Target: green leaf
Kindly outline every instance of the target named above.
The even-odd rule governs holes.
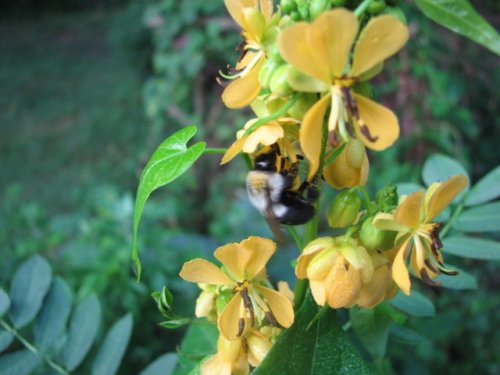
[[[374,360],[381,359],[384,357],[386,350],[389,331],[392,324],[392,318],[382,309],[375,308],[370,309],[350,308],[350,319],[355,333],[363,345],[370,354]]]
[[[500,165],[491,171],[473,186],[467,196],[465,200],[465,206],[471,206],[476,205],[490,201],[500,197]]]
[[[468,174],[461,164],[453,158],[440,154],[436,154],[429,157],[424,164],[422,171],[422,178],[425,184],[428,186],[435,182],[444,182],[454,175],[462,174],[469,178]],[[460,200],[468,189],[468,187],[459,194],[456,200]]]
[[[135,204],[133,224],[133,239],[132,258],[135,272],[139,280],[141,272],[141,265],[138,253],[137,241],[139,224],[145,204],[149,196],[154,190],[171,182],[186,172],[202,154],[206,145],[204,142],[199,142],[188,148],[186,143],[195,135],[197,130],[195,126],[188,126],[169,137],[156,149],[142,172],[139,183]]]
[[[310,295],[306,299],[296,315],[294,324],[280,335],[277,341],[260,366],[253,371],[252,375],[289,374],[329,375],[340,374],[372,374],[364,361],[351,342],[347,335],[342,329],[338,322],[335,310],[329,309],[307,329],[311,321],[318,314],[318,307]]]
[[[2,352],[10,346],[13,341],[14,337],[14,336],[11,332],[4,330],[0,330],[0,353]]]
[[[500,202],[497,202],[471,208],[462,212],[453,224],[453,227],[458,230],[466,232],[495,232],[500,231]]]
[[[468,273],[453,266],[448,266],[448,267],[458,271],[458,275],[453,276],[449,276],[442,274],[435,278],[434,281],[440,282],[439,286],[450,289],[463,290],[477,289],[477,282],[474,276],[473,276]]]
[[[10,300],[6,292],[1,288],[0,289],[0,317],[1,317],[7,312],[10,307]]]
[[[491,260],[500,260],[500,242],[486,239],[456,236],[458,237],[448,237],[443,240],[443,248],[440,250],[445,253],[467,258]]]
[[[199,363],[203,358],[216,352],[216,348],[218,336],[218,331],[215,325],[206,323],[208,324],[194,324],[189,327],[182,341],[179,352],[178,363],[178,367],[174,374],[182,375],[189,373],[192,369],[196,368]]]
[[[92,345],[97,333],[101,316],[101,308],[96,295],[92,294],[80,303],[76,307],[71,320],[68,338],[62,354],[64,366],[70,371],[75,370],[85,357]]]
[[[32,352],[28,350],[23,350],[7,354],[0,357],[0,375],[27,375],[31,373],[41,362],[41,358]]]
[[[465,0],[416,0],[416,4],[425,15],[437,23],[484,46],[496,54],[500,54],[500,37],[497,31]]]
[[[142,371],[139,375],[171,375],[175,369],[177,362],[178,357],[176,353],[168,353],[161,356],[155,360]]]
[[[390,330],[390,335],[391,339],[394,339],[400,343],[411,345],[416,345],[428,342],[426,338],[414,330],[407,327],[399,326],[392,326]]]
[[[133,322],[132,315],[129,313],[114,324],[107,334],[102,345],[99,350],[92,366],[92,375],[114,375],[117,371],[129,342],[132,330]]]
[[[412,291],[408,297],[400,291],[392,300],[388,301],[389,304],[397,309],[406,313],[409,315],[417,317],[429,317],[435,315],[435,308],[433,302],[418,292]]]
[[[43,299],[49,289],[51,281],[51,268],[47,261],[42,257],[38,255],[34,255],[24,262],[21,265],[17,270],[12,280],[10,291],[11,306],[10,315],[12,321],[17,329],[24,327],[33,320],[40,309],[42,305]]]
[[[49,292],[46,298],[42,309],[36,320],[34,328],[34,335],[36,343],[42,348],[47,349],[61,337],[65,331],[67,321],[71,312],[72,300],[72,294],[70,289],[66,282],[61,277],[55,277]]]

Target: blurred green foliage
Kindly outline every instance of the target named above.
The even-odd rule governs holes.
[[[182,262],[197,256],[211,257],[211,251],[224,241],[239,241],[250,234],[270,235],[267,226],[248,202],[244,190],[245,167],[241,159],[224,168],[218,166],[219,156],[205,156],[190,172],[164,191],[155,193],[145,212],[140,236],[144,271],[141,283],[136,285],[129,266],[133,197],[141,168],[154,148],[170,133],[192,123],[201,125],[197,140],[206,140],[209,147],[227,147],[244,123],[245,111],[227,111],[220,100],[221,89],[215,80],[219,70],[236,62],[235,46],[239,43],[238,29],[227,15],[222,1],[145,0],[137,2],[93,2],[95,9],[73,13],[60,12],[68,8],[54,0],[47,9],[57,9],[34,18],[14,9],[0,17],[0,52],[0,73],[3,91],[10,94],[0,96],[0,192],[0,244],[2,248],[1,286],[6,286],[16,266],[36,252],[48,258],[55,272],[66,278],[80,300],[94,292],[102,296],[104,321],[109,323],[132,310],[136,324],[126,357],[128,373],[136,373],[160,354],[174,350],[184,331],[166,331],[157,325],[162,319],[149,293],[166,285],[174,292],[178,313],[192,314],[196,288],[176,278]],[[434,151],[455,157],[470,170],[474,182],[500,162],[496,143],[500,135],[500,125],[496,113],[499,102],[500,73],[496,56],[472,42],[432,24],[410,4],[403,4],[413,35],[408,47],[387,65],[384,75],[374,82],[375,95],[399,113],[403,137],[395,148],[372,156],[372,188],[381,188],[386,182],[419,181],[419,166]],[[419,333],[412,344],[392,342],[388,350],[396,373],[497,373],[499,360],[495,344],[499,341],[498,296],[499,279],[494,265],[480,260],[454,263],[477,275],[480,287],[477,291],[425,291],[438,307],[436,318],[411,318],[409,325]],[[481,13],[491,20],[498,19],[499,5],[493,0],[476,2]],[[271,264],[270,273],[284,275],[293,256],[291,251],[282,255],[288,261]]]

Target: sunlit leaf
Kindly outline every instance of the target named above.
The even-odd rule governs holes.
[[[99,327],[101,315],[101,308],[95,293],[78,304],[71,319],[68,340],[64,348],[62,357],[64,365],[70,372],[76,369],[86,356],[94,341]]]
[[[92,375],[114,375],[118,369],[124,355],[130,339],[133,324],[132,315],[129,313],[114,324],[107,334],[102,345],[101,346],[93,363],[92,370]]]
[[[199,142],[188,148],[187,143],[196,133],[197,130],[195,126],[188,126],[169,137],[156,149],[142,172],[137,192],[135,206],[133,224],[133,239],[132,258],[136,275],[139,280],[141,272],[141,265],[138,253],[137,242],[138,228],[145,204],[149,196],[154,190],[171,182],[185,173],[202,154],[205,148],[205,142]]]
[[[474,185],[468,194],[465,200],[465,206],[471,206],[476,205],[490,201],[500,197],[500,165],[490,172]]]
[[[33,320],[40,309],[44,298],[49,289],[52,275],[50,266],[46,260],[38,255],[34,255],[24,262],[17,270],[12,280],[10,291],[11,306],[10,311],[10,317],[16,328],[22,328]]]
[[[475,232],[479,233],[484,232],[496,232],[500,231],[500,202],[493,203],[487,204],[481,206],[477,206],[464,211],[460,215],[453,223],[453,227],[458,230],[466,232]]]
[[[64,280],[58,277],[55,277],[46,298],[42,309],[36,320],[34,328],[34,335],[36,343],[42,348],[48,348],[65,332],[66,324],[71,311],[72,299],[72,294],[70,288]]]
[[[491,260],[500,260],[500,242],[486,239],[466,237],[464,235],[459,237],[448,237],[443,240],[443,248],[440,250],[445,253],[467,258]]]
[[[311,320],[318,314],[318,307],[309,295],[297,313],[294,324],[280,335],[277,341],[260,366],[254,370],[253,375],[287,374],[333,375],[338,374],[372,374],[364,361],[351,342],[349,338],[342,329],[337,319],[335,310],[329,309],[309,327]]]
[[[449,29],[454,32],[467,37],[477,43],[482,45],[497,54],[500,54],[500,35],[471,5],[467,0],[415,0],[416,4],[425,15],[437,23]]]
[[[433,302],[426,297],[419,293],[411,290],[411,294],[408,296],[400,292],[391,300],[388,303],[392,306],[412,316],[421,317],[427,317],[434,316],[436,312]]]

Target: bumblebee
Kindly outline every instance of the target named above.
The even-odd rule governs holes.
[[[293,162],[287,157],[283,156],[278,146],[274,144],[261,150],[254,158],[253,168],[248,174],[246,180],[247,193],[250,201],[268,221],[276,236],[276,223],[291,225],[302,225],[312,219],[315,213],[314,204],[318,197],[318,190],[315,180],[300,182],[298,160]]]

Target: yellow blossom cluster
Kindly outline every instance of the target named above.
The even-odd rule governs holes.
[[[240,152],[254,154],[258,147],[278,143],[284,154],[293,149],[303,154],[309,163],[308,179],[312,180],[322,167],[328,183],[337,188],[351,187],[365,182],[369,167],[365,147],[375,150],[383,150],[393,144],[399,136],[398,120],[392,111],[361,94],[359,90],[362,84],[380,72],[385,60],[399,51],[407,41],[409,33],[407,26],[394,16],[384,15],[372,18],[361,29],[356,15],[347,9],[339,8],[324,12],[311,22],[295,22],[287,15],[282,15],[279,9],[274,13],[272,0],[224,0],[231,16],[242,29],[243,44],[241,56],[235,67],[233,75],[222,75],[230,81],[222,96],[224,103],[230,108],[239,108],[250,105],[256,114],[237,135],[237,139],[224,156],[221,163],[226,163]],[[345,151],[335,164],[325,165],[324,159],[344,143],[350,148],[358,149],[357,153]],[[344,175],[339,178],[331,177],[340,169]],[[350,146],[357,141],[356,147]]]
[[[258,237],[250,237],[240,243],[231,243],[218,248],[213,255],[222,263],[222,269],[207,260],[198,258],[185,263],[180,273],[181,278],[191,282],[201,283],[202,292],[197,301],[196,316],[216,321],[220,334],[217,353],[202,365],[202,374],[248,374],[249,364],[256,367],[266,355],[281,329],[289,327],[294,321],[294,312],[291,299],[294,297],[285,282],[279,284],[280,291],[273,289],[267,277],[265,266],[276,249],[276,244],[271,240]]]

